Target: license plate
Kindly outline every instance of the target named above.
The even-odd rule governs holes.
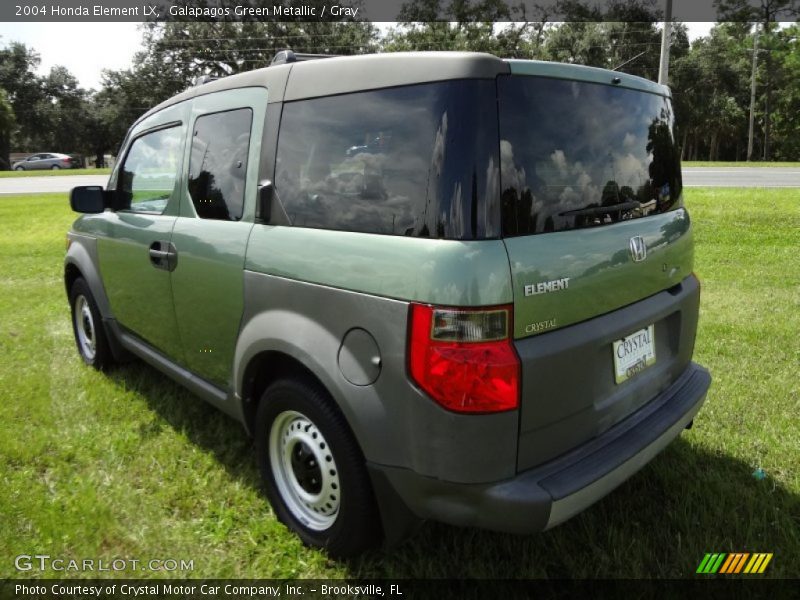
[[[637,331],[622,339],[613,342],[613,347],[615,378],[616,383],[620,384],[656,362],[654,332],[654,324]]]

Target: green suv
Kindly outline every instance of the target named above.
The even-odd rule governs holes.
[[[701,286],[693,273],[692,231],[683,198],[669,89],[634,76],[592,68],[464,53],[405,53],[319,59],[283,52],[266,68],[198,85],[150,110],[128,132],[107,187],[74,188],[70,205],[83,214],[71,228],[64,272],[78,350],[86,363],[100,369],[133,354],[242,423],[253,439],[267,495],[279,519],[308,543],[338,556],[354,555],[382,540],[399,541],[423,519],[526,534],[553,527],[595,502],[633,474],[692,423],[710,384],[709,372],[692,362]]]

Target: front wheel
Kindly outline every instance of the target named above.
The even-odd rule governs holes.
[[[346,422],[328,394],[319,386],[300,379],[284,379],[271,384],[262,396],[257,415],[255,432],[258,461],[268,497],[279,520],[296,533],[306,545],[322,548],[335,557],[355,556],[379,542],[380,527],[372,489],[361,452]]]
[[[102,323],[100,314],[87,283],[83,278],[76,278],[70,289],[70,302],[74,335],[79,354],[85,363],[97,369],[104,369],[113,362],[113,356]]]
[[[13,169],[16,171],[24,171],[24,167],[20,166],[18,166]]]

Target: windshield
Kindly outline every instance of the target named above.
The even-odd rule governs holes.
[[[498,77],[499,103],[502,223],[503,235],[512,236],[592,227],[664,212],[678,206],[681,192],[679,149],[675,148],[673,112],[669,99],[659,95],[599,84],[526,76]]]

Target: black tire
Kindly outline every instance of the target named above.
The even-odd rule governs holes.
[[[78,352],[85,363],[99,370],[105,369],[113,364],[113,357],[99,311],[88,285],[84,279],[79,277],[71,285],[69,297],[73,331]]]
[[[376,504],[362,453],[346,421],[326,391],[318,385],[302,379],[277,380],[267,388],[261,399],[256,418],[255,442],[258,464],[266,489],[266,493],[279,520],[298,535],[305,544],[324,549],[333,557],[340,558],[355,556],[376,545],[381,540],[381,529]],[[332,504],[324,505],[327,491],[331,491]],[[300,498],[301,488],[308,491],[307,501]],[[313,479],[319,462],[319,481]],[[307,443],[294,436],[305,436]]]
[[[25,170],[24,167],[20,166],[18,166],[13,169],[16,171],[23,171]]]
[[[60,170],[61,167],[57,165],[53,165],[51,168],[51,170]]]

